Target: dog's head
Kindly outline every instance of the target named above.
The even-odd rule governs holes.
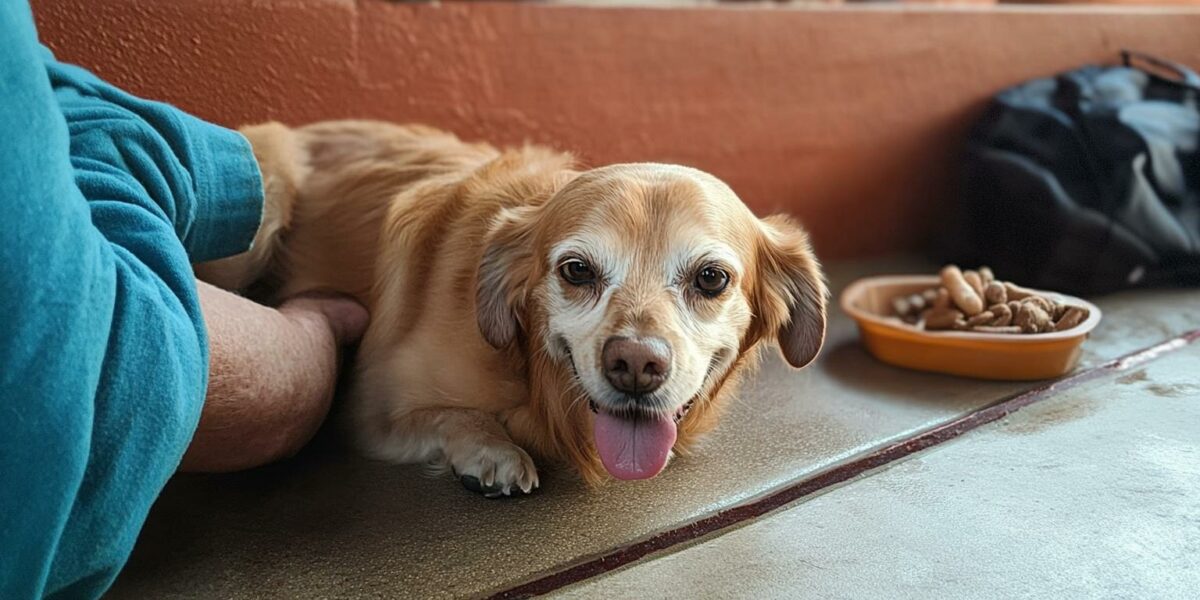
[[[826,286],[803,229],[784,218],[757,219],[727,185],[707,173],[684,167],[652,164],[630,164],[596,169],[577,176],[542,205],[504,210],[489,232],[478,277],[477,314],[482,335],[495,347],[522,347],[533,365],[543,365],[572,387],[556,398],[543,399],[539,408],[561,445],[589,480],[601,476],[595,455],[610,474],[620,479],[649,478],[661,471],[677,442],[714,425],[724,387],[762,339],[776,341],[788,363],[798,368],[808,364],[818,353],[824,339]]]

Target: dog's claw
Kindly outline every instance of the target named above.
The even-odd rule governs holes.
[[[485,486],[478,477],[471,475],[462,475],[459,479],[462,484],[467,490],[487,496],[493,494],[500,494],[502,490],[500,486]]]
[[[507,491],[501,485],[484,485],[478,477],[470,475],[461,475],[459,479],[461,483],[467,490],[480,494],[484,497],[490,499],[500,498],[506,496],[519,496],[528,493],[523,491],[519,487],[514,486]]]

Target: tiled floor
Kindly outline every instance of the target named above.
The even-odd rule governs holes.
[[[706,542],[564,590],[561,597],[714,598],[749,597],[876,598],[1195,598],[1200,586],[1200,344],[1193,345],[1139,368],[1100,379],[1029,407],[1001,421],[803,503]]]
[[[544,472],[542,489],[530,498],[488,502],[465,493],[453,480],[425,478],[418,467],[399,467],[364,461],[342,450],[329,434],[292,462],[250,473],[217,477],[181,477],[172,482],[152,514],[132,561],[114,591],[113,597],[202,597],[380,595],[418,597],[473,596],[501,591],[740,503],[1027,389],[1029,384],[983,382],[902,371],[877,363],[856,345],[853,325],[834,308],[828,345],[816,364],[796,373],[772,358],[697,457],[677,462],[651,482],[614,484],[590,493],[565,473]],[[1200,326],[1200,293],[1193,290],[1132,293],[1099,300],[1106,318],[1086,347],[1086,367]],[[830,271],[835,290],[862,273],[913,272],[912,262],[875,262],[834,266]],[[666,559],[656,558],[598,582],[631,576]],[[828,532],[847,536],[846,545],[868,533],[842,527]]]

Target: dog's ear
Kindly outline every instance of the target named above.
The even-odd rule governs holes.
[[[817,355],[823,345],[826,327],[826,305],[828,292],[819,264],[811,249],[807,234],[799,225],[781,214],[761,220],[762,234],[757,250],[758,272],[757,288],[753,293],[755,313],[761,336],[774,336],[784,357],[792,366],[799,368],[809,364]]]
[[[532,275],[533,262],[532,249],[533,222],[539,207],[519,207],[502,210],[489,229],[477,275],[476,290],[476,314],[480,330],[485,340],[495,348],[507,347],[523,328],[522,317],[527,283]]]

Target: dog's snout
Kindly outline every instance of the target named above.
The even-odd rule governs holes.
[[[642,338],[613,337],[605,343],[602,353],[602,358],[605,376],[613,387],[620,391],[633,396],[640,396],[654,391],[667,379],[671,366],[671,349],[664,339],[652,337]]]

